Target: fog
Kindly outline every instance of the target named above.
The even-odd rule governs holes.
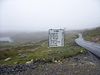
[[[55,28],[65,28],[67,30],[73,30],[80,29],[91,28],[95,27],[100,26],[100,0],[0,0],[0,32],[9,31],[47,31],[48,29]]]

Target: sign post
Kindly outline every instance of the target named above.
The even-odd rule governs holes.
[[[64,29],[49,29],[49,47],[63,47],[64,45]]]

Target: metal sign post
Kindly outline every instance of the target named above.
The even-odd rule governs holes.
[[[64,45],[64,29],[49,29],[49,47],[63,47]]]

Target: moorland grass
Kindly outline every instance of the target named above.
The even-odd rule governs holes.
[[[0,65],[11,65],[20,64],[24,64],[28,61],[32,60],[33,58],[33,62],[40,61],[50,62],[54,62],[56,60],[62,60],[66,58],[70,57],[83,53],[85,53],[85,49],[77,45],[74,41],[77,37],[75,34],[68,34],[70,35],[66,35],[65,38],[65,45],[64,47],[60,47],[52,48],[48,47],[48,41],[46,40],[39,42],[35,44],[30,44],[25,46],[25,45],[13,47],[9,50],[8,51],[6,50],[2,52],[1,50],[0,54]],[[6,59],[7,57],[11,57],[11,59],[7,61],[4,61],[5,57]],[[24,57],[20,56],[22,55],[26,55]]]

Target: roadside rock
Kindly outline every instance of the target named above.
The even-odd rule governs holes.
[[[3,61],[8,61],[12,59],[9,57],[7,58]]]

